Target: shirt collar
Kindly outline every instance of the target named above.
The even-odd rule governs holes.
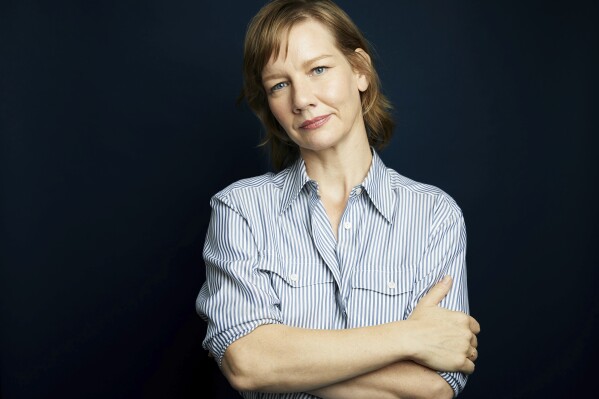
[[[392,222],[393,212],[395,204],[395,194],[392,188],[388,169],[378,155],[376,151],[372,148],[372,153],[373,157],[370,169],[362,184],[362,186],[367,193],[374,206],[385,219],[390,223]]]
[[[367,193],[371,201],[380,214],[389,222],[392,222],[393,211],[395,198],[391,185],[389,173],[387,168],[374,149],[371,150],[373,156],[369,172],[361,185]],[[306,184],[311,181],[307,174],[305,164],[300,156],[290,167],[283,188],[281,200],[281,213],[284,213],[290,205],[297,197]]]
[[[298,197],[299,193],[310,180],[307,174],[305,164],[301,156],[288,168],[288,173],[283,186],[281,201],[281,213],[284,213],[293,201]]]

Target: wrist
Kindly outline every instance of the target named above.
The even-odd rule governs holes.
[[[414,332],[415,326],[413,321],[407,320],[397,322],[397,329],[398,333],[397,338],[394,339],[398,353],[398,360],[401,361],[407,360],[416,361],[418,352],[417,347],[417,343]]]

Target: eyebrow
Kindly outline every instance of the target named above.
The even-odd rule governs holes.
[[[326,55],[321,55],[305,61],[302,65],[303,69],[310,65],[318,61],[326,58],[333,57],[333,55],[325,54]],[[264,82],[269,80],[278,78],[283,76],[284,75],[278,73],[274,73],[264,77],[262,80]]]

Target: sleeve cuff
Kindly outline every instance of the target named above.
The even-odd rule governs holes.
[[[462,373],[454,372],[451,373],[447,372],[439,372],[438,374],[450,385],[454,392],[454,398],[458,396],[463,390],[465,386],[467,379],[467,375]]]

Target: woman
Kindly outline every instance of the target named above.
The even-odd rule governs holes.
[[[389,141],[393,127],[387,101],[381,93],[366,40],[347,15],[330,0],[275,0],[265,5],[251,21],[246,36],[244,54],[244,97],[265,126],[276,172],[236,182],[211,198],[212,214],[205,245],[206,281],[197,298],[197,311],[209,325],[203,345],[214,356],[231,385],[247,398],[370,398],[397,397],[450,398],[461,392],[477,358],[478,321],[468,315],[465,257],[466,237],[462,213],[453,200],[440,189],[415,182],[384,166],[376,151]]]

